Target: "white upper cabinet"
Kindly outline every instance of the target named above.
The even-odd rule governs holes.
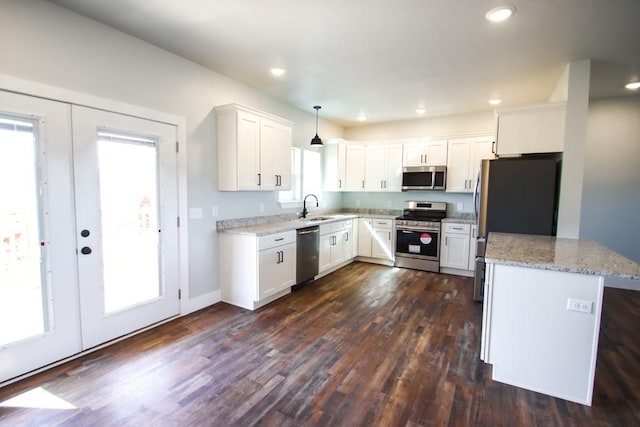
[[[366,148],[364,144],[358,143],[349,143],[346,148],[346,161],[347,159],[345,176],[346,182],[346,191],[364,191],[365,187]]]
[[[291,186],[291,164],[292,122],[236,104],[230,104],[216,108],[218,123],[218,190],[223,191],[232,191],[289,190]]]
[[[346,184],[346,150],[347,144],[344,140],[339,139],[335,140],[326,140],[323,147],[323,187],[325,191],[344,191]]]
[[[401,191],[402,173],[402,145],[398,144],[370,144],[366,146],[365,187],[365,191]]]
[[[403,145],[403,166],[441,166],[446,164],[447,160],[447,140],[443,139],[430,140],[426,139],[420,139],[412,141],[406,142]]]
[[[531,106],[513,109],[497,110],[498,120],[497,154],[503,156],[515,155],[531,153],[546,153],[563,151],[565,124],[566,103],[555,103]]]
[[[478,174],[482,159],[490,159],[495,157],[492,151],[494,142],[493,136],[480,136],[476,137],[455,138],[449,139],[447,166],[447,175],[446,190],[450,192],[473,192],[476,178]]]

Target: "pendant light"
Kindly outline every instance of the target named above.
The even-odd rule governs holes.
[[[316,110],[316,134],[312,139],[310,144],[313,145],[323,145],[322,139],[318,136],[318,110],[322,107],[320,106],[316,106],[312,107]]]

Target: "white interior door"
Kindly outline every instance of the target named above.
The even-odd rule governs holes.
[[[75,219],[73,191],[70,105],[62,103],[0,91],[0,383],[7,380],[81,351],[75,248]]]
[[[176,126],[73,105],[73,142],[77,227],[78,268],[83,347],[86,349],[139,329],[179,313],[179,296],[178,215],[176,133]]]

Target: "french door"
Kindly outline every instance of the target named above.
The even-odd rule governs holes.
[[[178,285],[179,281],[177,213],[178,209],[177,182],[176,130],[174,126],[84,107],[72,106],[73,142],[77,255],[83,348],[89,348],[177,314],[179,310]]]
[[[0,245],[0,383],[7,380],[177,314],[179,310],[178,290],[177,169],[175,147],[176,129],[171,125],[54,101],[0,91]]]

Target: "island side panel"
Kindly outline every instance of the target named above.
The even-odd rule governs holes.
[[[493,364],[493,376],[494,380],[591,406],[603,294],[603,277],[527,268],[506,265],[494,264],[488,280],[491,280],[489,346],[489,362]],[[592,302],[591,313],[568,311],[568,298]]]

